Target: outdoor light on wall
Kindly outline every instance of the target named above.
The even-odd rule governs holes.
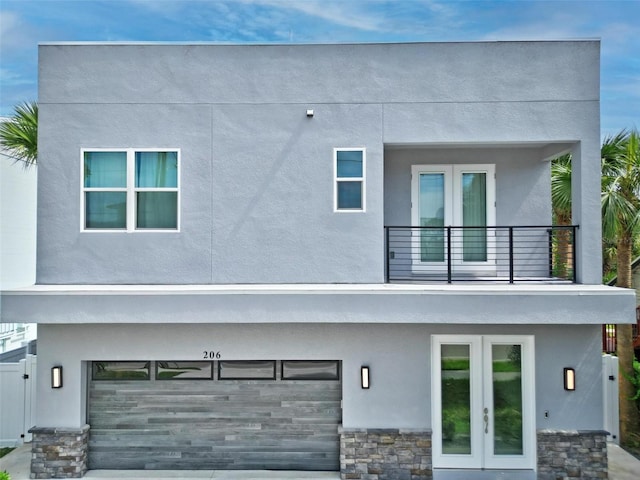
[[[314,110],[312,109],[307,109],[306,112],[306,116],[309,117],[313,117],[314,115]]]
[[[51,370],[51,388],[61,388],[63,384],[63,376],[62,378],[63,373],[62,366],[54,366]]]
[[[572,368],[564,368],[564,389],[568,391],[575,391],[575,370]]]
[[[370,385],[370,381],[369,374],[370,374],[368,366],[362,366],[361,369],[361,388],[364,389],[369,389]]]

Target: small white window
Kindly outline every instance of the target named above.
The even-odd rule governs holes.
[[[127,231],[178,230],[179,214],[179,150],[156,149],[115,149],[111,150],[95,149],[82,151],[82,181],[81,214],[83,231],[109,231],[118,230]]]
[[[341,212],[365,211],[365,206],[366,190],[365,183],[366,157],[364,148],[334,148],[334,175],[335,179],[334,202],[334,211]]]

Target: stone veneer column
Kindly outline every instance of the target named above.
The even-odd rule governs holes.
[[[557,430],[538,430],[537,435],[537,453],[538,471],[537,476],[538,480],[576,479],[587,480],[608,478],[607,444],[606,440],[607,432],[603,431]]]
[[[350,429],[340,428],[340,468],[342,480],[352,479],[357,480],[423,480],[432,478],[432,455],[431,430],[389,429]]]
[[[87,471],[88,467],[88,452],[89,424],[77,429],[35,427],[28,431],[33,434],[32,444],[31,479],[58,478],[82,478]]]

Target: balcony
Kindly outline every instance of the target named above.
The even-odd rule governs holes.
[[[576,283],[576,248],[575,241],[577,226],[427,226],[423,227],[387,226],[385,230],[386,262],[386,283],[445,283],[462,282],[500,283],[556,283],[565,284]]]

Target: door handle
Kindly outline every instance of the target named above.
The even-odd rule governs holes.
[[[488,425],[489,419],[488,412],[488,408],[485,407],[483,413],[484,413],[484,417],[483,415],[485,430],[485,434],[488,434]]]

